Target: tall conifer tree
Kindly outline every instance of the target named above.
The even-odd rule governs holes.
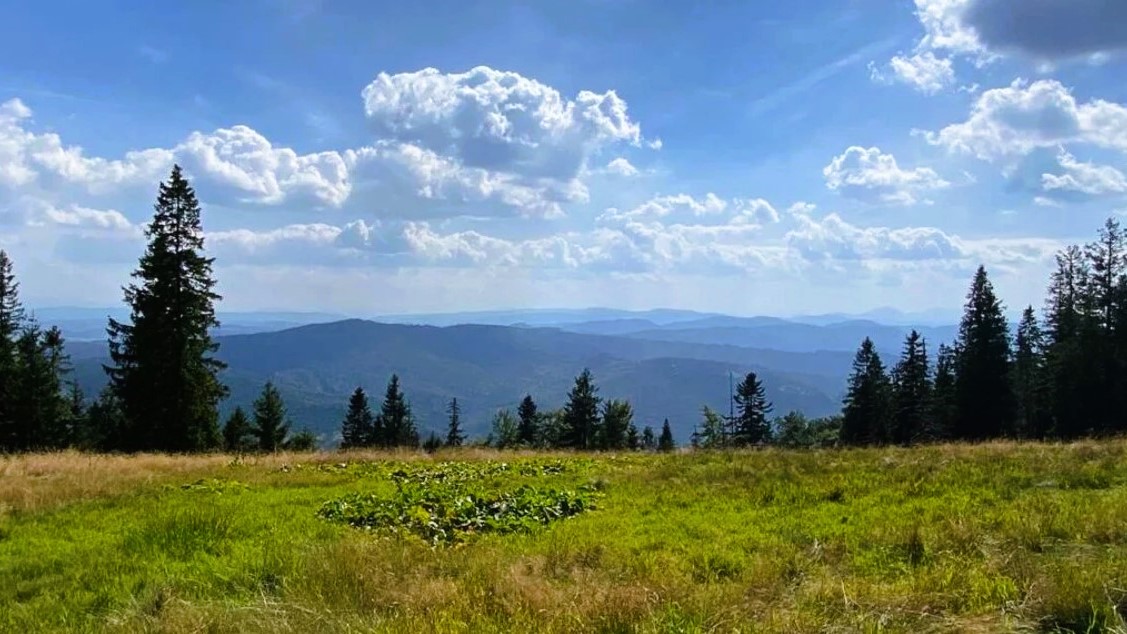
[[[520,442],[527,446],[532,446],[539,440],[538,436],[539,418],[538,409],[536,404],[531,395],[526,395],[520,403],[517,410],[519,422],[518,427],[518,431]]]
[[[452,398],[447,408],[448,420],[448,427],[445,444],[450,447],[461,447],[465,440],[465,435],[461,426],[461,409],[456,397]]]
[[[892,396],[889,380],[882,362],[871,339],[866,336],[855,357],[844,403],[842,427],[840,436],[843,443],[856,445],[867,444],[882,444],[888,441],[892,412]]]
[[[957,415],[954,432],[956,438],[967,440],[980,440],[999,437],[1012,430],[1015,416],[1015,401],[1010,380],[1010,342],[1009,331],[1002,305],[995,294],[984,267],[980,266],[976,272],[969,293],[959,331],[957,345],[955,393]]]
[[[747,374],[736,389],[735,402],[737,408],[735,418],[732,422],[732,444],[743,446],[769,442],[771,437],[771,429],[768,417],[774,406],[767,400],[764,386],[755,372]]]
[[[374,440],[375,429],[374,424],[374,418],[364,390],[358,386],[350,397],[347,411],[341,426],[342,439],[341,448],[345,449],[362,447],[371,445]]]
[[[589,370],[585,368],[580,375],[576,377],[574,385],[568,396],[568,401],[564,409],[564,445],[575,449],[595,449],[599,433],[599,406],[601,399],[597,395],[598,389]]]
[[[932,386],[926,343],[917,331],[913,330],[906,338],[901,356],[892,373],[893,399],[893,408],[892,441],[899,444],[907,445],[925,438]]]
[[[204,256],[204,236],[200,220],[201,210],[193,190],[177,165],[173,167],[169,180],[160,184],[154,217],[145,230],[149,243],[133,275],[135,281],[125,288],[125,301],[131,309],[129,324],[110,319],[109,326],[111,365],[105,367],[128,424],[127,449],[142,450],[188,451],[204,450],[219,445],[218,403],[227,393],[218,376],[224,365],[213,356],[217,348],[209,333],[218,324],[213,305],[221,298],[215,293],[211,259]]]

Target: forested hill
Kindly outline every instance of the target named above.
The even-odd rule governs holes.
[[[687,440],[704,404],[726,411],[728,404],[728,371],[740,378],[750,369],[759,373],[778,414],[797,408],[812,416],[837,413],[852,354],[839,352],[800,353],[581,334],[556,329],[469,325],[442,327],[385,324],[356,319],[272,332],[219,337],[219,357],[230,365],[222,376],[233,392],[222,408],[225,412],[237,405],[249,406],[268,378],[279,386],[297,427],[307,426],[320,433],[336,433],[351,391],[359,385],[372,394],[381,393],[391,373],[398,373],[423,432],[445,428],[444,408],[451,397],[458,397],[469,433],[485,435],[493,412],[502,407],[514,408],[524,394],[531,393],[545,408],[562,405],[575,377],[585,366],[591,369],[603,397],[630,399],[639,425],[659,425],[667,416],[678,439]],[[101,367],[103,345],[78,341],[70,346],[77,375],[86,394],[96,394],[105,380]]]

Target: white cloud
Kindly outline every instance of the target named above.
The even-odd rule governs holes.
[[[1081,162],[1067,152],[1063,151],[1058,155],[1058,162],[1064,173],[1058,174],[1046,173],[1042,175],[1042,184],[1045,191],[1053,191],[1074,192],[1090,196],[1127,193],[1127,179],[1122,172],[1112,166],[1098,165],[1088,162]]]
[[[0,184],[13,188],[27,186],[45,175],[83,186],[89,191],[98,193],[121,185],[153,180],[171,164],[172,154],[166,150],[141,150],[127,153],[123,161],[86,157],[82,149],[75,146],[65,146],[58,135],[53,133],[36,134],[27,130],[24,125],[32,118],[32,111],[20,99],[12,99],[0,105]]]
[[[640,171],[626,159],[622,157],[617,157],[609,162],[605,169],[610,173],[628,177],[637,175]]]
[[[248,204],[295,209],[337,208],[401,218],[518,216],[563,217],[565,204],[588,201],[584,167],[591,154],[616,143],[640,144],[640,127],[626,115],[626,105],[612,90],[599,95],[585,90],[572,100],[564,100],[554,89],[516,74],[480,68],[462,75],[444,75],[432,70],[393,76],[384,74],[364,90],[367,114],[394,137],[355,148],[304,154],[277,145],[247,125],[193,133],[176,146],[129,152],[117,160],[86,156],[81,147],[65,145],[57,134],[32,131],[30,107],[14,99],[0,105],[0,187],[56,193],[77,186],[94,195],[118,194],[126,186],[153,185],[167,174],[173,162],[182,163],[205,203]],[[617,159],[608,167],[625,175],[636,169],[624,159]]]
[[[293,196],[301,197],[324,206],[339,207],[349,196],[351,189],[347,167],[341,155],[334,151],[300,155],[290,148],[276,148],[261,134],[246,126],[239,125],[231,128],[219,129],[209,134],[195,132],[175,148],[174,153],[190,173],[198,174],[219,185],[230,187],[243,202],[278,204]]]
[[[831,213],[818,221],[807,216],[797,216],[798,227],[787,234],[786,242],[809,260],[853,260],[876,259],[911,260],[936,259],[952,259],[965,257],[966,252],[956,239],[935,228],[921,227],[892,229],[884,227],[870,228],[859,228],[844,221],[839,215]]]
[[[883,152],[877,147],[864,148],[853,145],[841,155],[834,158],[823,170],[827,186],[830,190],[864,201],[903,205],[911,205],[919,202],[921,194],[948,187],[950,183],[941,178],[934,170],[924,167],[909,169],[900,168],[894,156]]]
[[[536,178],[545,178],[566,181],[579,177],[589,155],[604,146],[621,142],[640,144],[640,126],[629,118],[626,103],[613,90],[602,93],[581,90],[574,99],[566,99],[556,89],[516,73],[480,66],[463,73],[443,73],[433,68],[398,74],[381,73],[362,92],[367,117],[381,137],[411,143],[449,157],[466,166]]]
[[[1038,148],[1053,147],[1075,142],[1087,143],[1101,147],[1127,151],[1127,106],[1098,99],[1080,104],[1067,88],[1056,80],[1041,80],[1030,83],[1018,78],[1010,86],[985,91],[978,98],[967,121],[948,126],[937,132],[929,132],[924,135],[930,143],[952,150],[972,154],[985,160],[1019,156]]]
[[[909,56],[898,55],[891,59],[886,70],[882,70],[871,64],[869,70],[873,80],[883,83],[904,83],[927,95],[933,95],[955,84],[955,76],[951,58],[938,58],[929,50]]]
[[[710,191],[700,200],[688,194],[681,194],[657,196],[629,210],[624,211],[614,208],[607,209],[599,219],[611,222],[615,221],[665,218],[670,216],[685,217],[697,217],[722,214],[728,209],[729,203]]]

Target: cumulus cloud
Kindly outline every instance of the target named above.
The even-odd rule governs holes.
[[[379,136],[406,142],[446,155],[469,167],[567,181],[578,177],[590,153],[608,144],[625,142],[637,145],[641,142],[640,126],[629,117],[626,103],[612,90],[601,93],[582,90],[572,99],[565,98],[556,89],[521,75],[480,66],[463,73],[445,73],[433,68],[398,74],[381,73],[362,92],[367,117]]]
[[[1062,151],[1058,157],[1058,163],[1063,171],[1059,174],[1046,173],[1042,175],[1042,183],[1044,190],[1051,192],[1077,193],[1088,196],[1096,197],[1111,194],[1120,194],[1127,193],[1127,179],[1122,172],[1112,166],[1098,165],[1088,162],[1081,162],[1068,152]]]
[[[931,168],[919,167],[912,169],[902,169],[892,154],[885,153],[876,147],[865,148],[854,145],[831,161],[822,171],[828,188],[844,195],[868,202],[904,205],[911,205],[920,201],[919,195],[947,187],[951,184],[943,179]]]
[[[239,125],[206,134],[195,132],[173,150],[174,155],[190,173],[202,175],[218,185],[231,188],[242,202],[273,204],[284,202],[291,196],[302,197],[325,206],[338,207],[348,198],[351,188],[347,167],[341,155],[334,151],[302,155],[289,148],[277,148],[261,134],[246,126]]]
[[[767,201],[761,198],[749,199],[723,199],[709,191],[702,197],[698,198],[688,194],[663,195],[652,198],[633,208],[625,210],[610,207],[598,218],[603,224],[610,224],[633,221],[646,221],[679,222],[721,224],[752,224],[757,225],[775,223],[780,219],[778,211]]]
[[[987,160],[1020,156],[1038,148],[1053,147],[1075,142],[1086,143],[1101,147],[1127,151],[1127,106],[1098,99],[1081,103],[1072,95],[1070,90],[1056,80],[1041,80],[1030,83],[1018,78],[1009,86],[985,91],[977,99],[966,122],[950,125],[936,132],[925,133],[925,137],[931,144],[945,147],[950,150],[968,153]]]
[[[76,186],[92,194],[116,193],[126,186],[154,185],[177,161],[184,166],[204,201],[277,207],[345,209],[410,218],[449,216],[563,216],[563,204],[587,201],[586,166],[593,155],[615,144],[641,145],[640,125],[628,116],[626,103],[612,90],[601,93],[582,91],[569,100],[551,87],[518,74],[479,67],[465,73],[442,73],[434,69],[391,75],[383,73],[362,91],[364,110],[380,138],[356,147],[304,154],[292,148],[278,146],[245,124],[192,134],[173,147],[132,151],[117,160],[86,156],[81,147],[64,144],[57,134],[34,132],[31,109],[18,99],[0,104],[0,187],[54,190]],[[609,163],[608,169],[626,176],[638,171],[622,157]]]
[[[1031,60],[1043,67],[1080,58],[1099,64],[1113,56],[1127,52],[1127,3],[1113,0],[915,0],[916,14],[924,33],[917,43],[913,56],[898,55],[889,62],[887,71],[874,71],[873,78],[879,81],[899,81],[909,84],[926,93],[933,94],[955,83],[951,56],[961,56],[982,67],[1003,56],[1014,56]]]
[[[904,83],[927,95],[934,95],[954,85],[955,75],[951,58],[938,58],[931,50],[909,56],[899,55],[892,58],[885,69],[870,65],[871,78],[881,83]]]
[[[605,168],[607,172],[621,176],[630,177],[638,174],[639,170],[626,159],[622,157],[617,157],[609,162]]]
[[[966,253],[957,240],[937,228],[919,227],[891,229],[886,227],[860,228],[848,223],[838,215],[832,213],[819,220],[804,216],[797,216],[798,227],[786,234],[786,243],[810,260],[850,260],[873,259],[912,260],[937,259],[951,259],[965,257]]]
[[[19,99],[13,99],[0,104],[0,185],[14,188],[29,185],[44,175],[82,186],[95,193],[111,189],[117,186],[153,179],[172,163],[171,151],[156,149],[128,152],[122,160],[109,160],[97,157],[86,157],[81,147],[64,145],[60,137],[53,133],[34,133],[25,128],[32,116],[32,110]]]

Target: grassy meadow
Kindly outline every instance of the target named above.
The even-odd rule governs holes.
[[[899,449],[592,455],[459,451],[433,455],[361,453],[283,454],[264,456],[104,456],[69,453],[0,457],[0,632],[733,632],[1122,632],[1127,603],[1127,440],[1060,445],[1003,443]]]

